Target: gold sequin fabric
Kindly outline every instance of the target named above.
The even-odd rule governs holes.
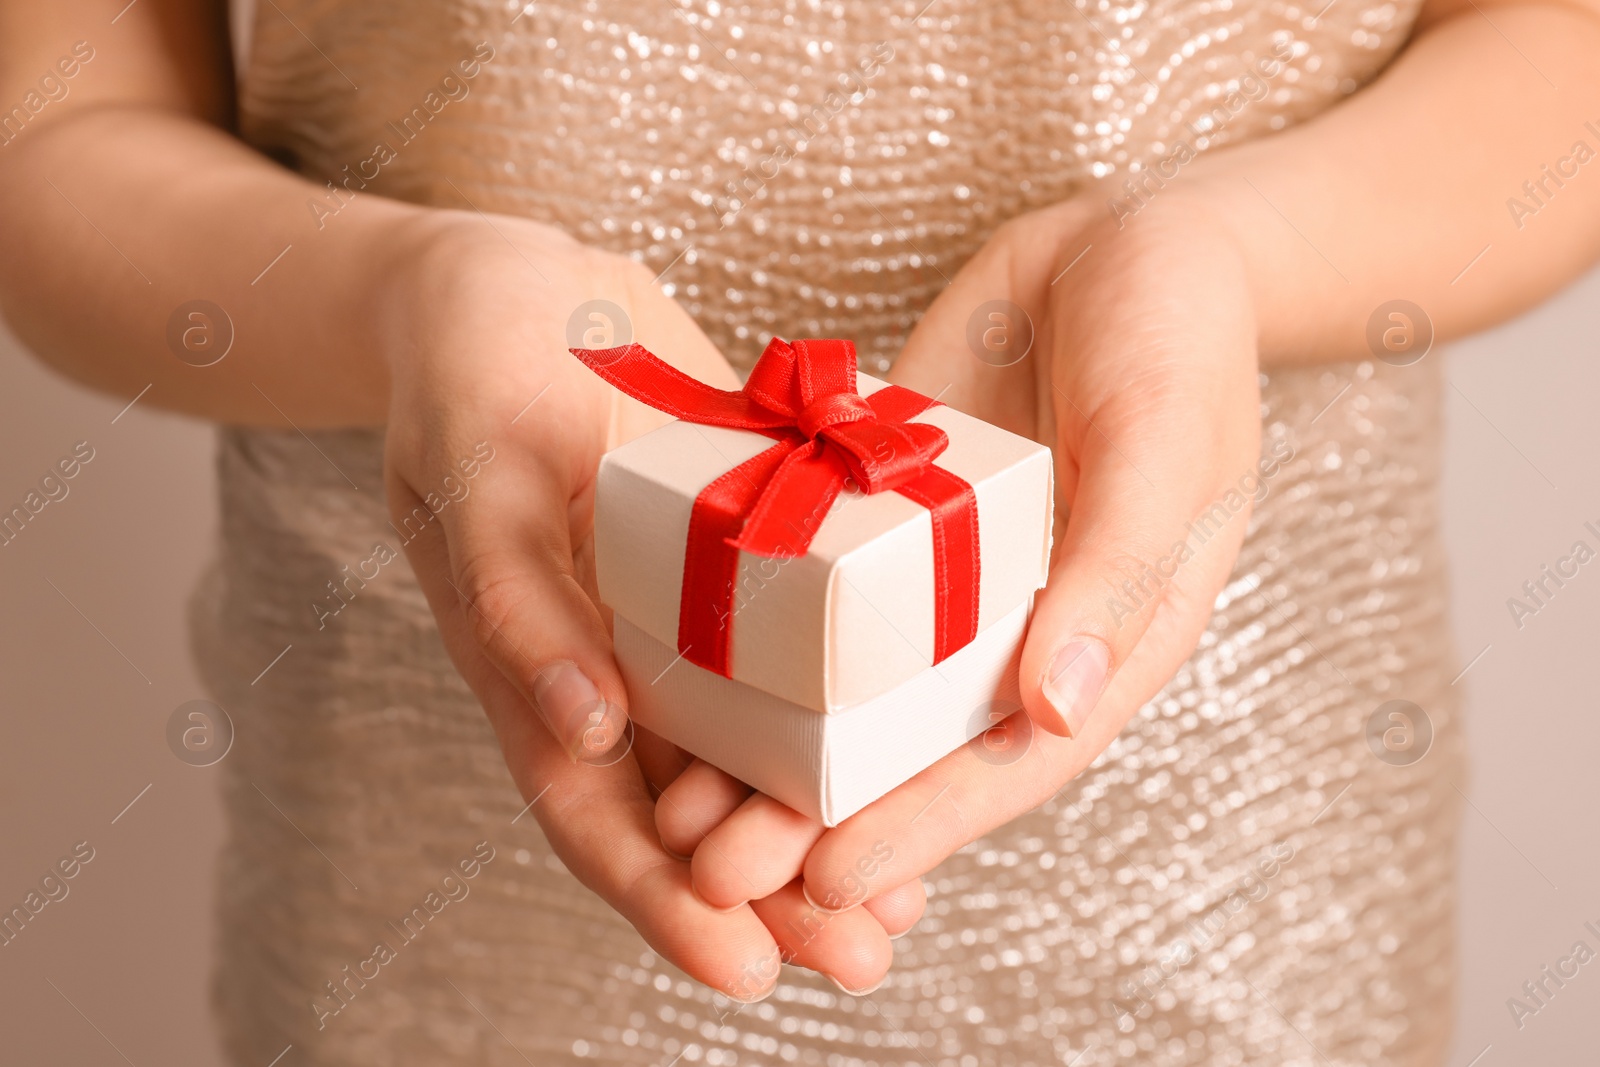
[[[1455,842],[1463,771],[1437,524],[1441,370],[1435,355],[1407,368],[1362,362],[1264,376],[1264,456],[1272,460],[1239,562],[1196,653],[1095,764],[1043,806],[961,851],[930,874],[927,917],[900,942],[889,982],[860,999],[797,971],[763,1004],[736,1006],[685,979],[559,865],[510,783],[481,710],[452,669],[405,559],[379,562],[378,544],[399,550],[381,502],[381,434],[224,431],[220,451],[223,527],[217,562],[194,600],[194,641],[209,685],[234,718],[238,739],[222,767],[231,833],[222,858],[216,1004],[235,1063],[348,1064],[1077,1065],[1434,1065],[1443,1061],[1452,1009]],[[1338,0],[1322,10],[1281,2],[832,4],[504,4],[274,0],[257,10],[240,103],[243,135],[311,176],[339,181],[385,141],[394,148],[369,190],[410,200],[532,216],[649,264],[733,359],[751,359],[770,334],[856,337],[868,370],[884,368],[930,300],[1000,221],[1070,195],[1090,178],[1134,174],[1185,140],[1200,150],[1304,120],[1367,82],[1405,40],[1414,7]],[[1268,55],[1287,57],[1272,79],[1241,80]],[[458,72],[483,42],[493,51],[469,80]],[[489,851],[468,880],[459,864]]]

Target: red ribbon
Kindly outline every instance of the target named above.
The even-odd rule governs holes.
[[[932,518],[935,602],[935,663],[970,643],[977,631],[980,569],[977,498],[970,484],[933,463],[949,442],[944,430],[909,420],[938,402],[893,384],[863,398],[857,393],[855,348],[849,340],[774,340],[759,359],[742,391],[719,390],[686,376],[636,344],[604,350],[571,349],[590,369],[631,397],[687,422],[759,432],[777,443],[725,473],[698,494],[691,513],[680,602],[678,649],[690,661],[730,678],[729,643],[740,552],[781,559],[803,556],[840,491],[848,486],[869,494],[893,491],[929,509]]]

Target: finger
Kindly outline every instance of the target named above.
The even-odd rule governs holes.
[[[750,907],[772,934],[785,961],[822,973],[843,991],[858,996],[866,995],[881,985],[893,961],[893,948],[889,937],[876,918],[863,910],[843,913],[827,913],[815,907],[804,898],[798,883],[790,883],[768,897],[752,902]]]
[[[1254,475],[1260,445],[1253,320],[1236,296],[1200,285],[1172,301],[1132,301],[1125,296],[1128,279],[1116,279],[1125,298],[1093,325],[1059,314],[1065,325],[1051,340],[1057,354],[1050,382],[1060,480],[1071,504],[1046,587],[1037,599],[1021,661],[1022,701],[1030,716],[1044,729],[1069,737],[1079,735],[1110,681],[1149,635],[1155,639],[1145,654],[1141,687],[1153,693],[1191,652],[1210,614],[1211,602],[1230,570],[1248,523],[1249,495],[1234,492],[1218,521],[1197,530],[1193,525],[1228,484]]]
[[[750,787],[708,763],[694,759],[669,787],[663,790],[656,807],[656,825],[662,843],[670,852],[685,858],[691,857],[707,834],[736,810],[752,792]]]
[[[984,755],[981,747],[968,743],[824,834],[804,858],[803,886],[807,897],[826,907],[850,909],[860,902],[871,905],[899,887],[915,882],[963,846],[1048,799],[1068,777],[1085,767],[1104,744],[1099,739],[1074,741],[1033,730],[1023,754],[1002,764]]]
[[[626,691],[611,652],[609,636],[600,612],[575,575],[568,502],[572,497],[564,476],[505,447],[498,464],[485,469],[467,498],[444,506],[433,523],[428,505],[404,481],[390,487],[396,526],[410,547],[428,527],[443,526],[450,562],[444,578],[465,606],[470,635],[490,660],[534,708],[572,760],[601,756],[621,737],[626,721]]]
[[[807,853],[824,831],[824,826],[764,794],[755,792],[729,817],[709,831],[694,852],[692,864],[693,885],[701,897],[714,907],[726,908],[769,895],[799,876]]]
[[[631,751],[653,796],[658,796],[669,787],[694,760],[693,756],[665,739],[635,724],[631,727],[635,735]]]
[[[557,856],[574,875],[627,919],[653,948],[692,977],[737,1000],[759,999],[773,989],[779,971],[777,944],[752,909],[718,912],[693,894],[687,864],[667,854],[656,837],[652,803],[632,752],[610,763],[574,763],[537,718],[520,692],[479,648],[464,606],[445,578],[447,564],[442,534],[436,531],[421,537],[415,548],[419,579],[438,620],[440,633],[459,670],[485,707],[513,778]]]
[[[908,932],[923,915],[926,904],[926,889],[920,878],[914,880],[869,899],[863,905],[863,909],[876,918],[892,941]]]

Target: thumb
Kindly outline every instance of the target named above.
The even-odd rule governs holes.
[[[1098,704],[1113,704],[1122,721],[1166,683],[1196,646],[1242,543],[1258,478],[1259,420],[1254,420],[1255,376],[1253,370],[1238,375],[1212,376],[1181,388],[1160,388],[1122,399],[1092,422],[1059,391],[1056,400],[1059,481],[1069,514],[1046,587],[1039,595],[1022,655],[1020,680],[1024,706],[1035,723],[1050,732],[1078,739]]]
[[[624,735],[626,724],[626,689],[614,660],[605,621],[576,573],[567,495],[553,473],[539,464],[513,462],[504,463],[492,483],[477,486],[466,500],[446,506],[440,514],[448,556],[448,592],[461,600],[471,636],[478,647],[533,707],[562,748],[574,761],[603,755]],[[424,503],[408,490],[394,522],[402,531],[409,516],[421,517]]]

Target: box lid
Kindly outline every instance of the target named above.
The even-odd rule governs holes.
[[[934,573],[931,517],[926,509],[893,491],[870,495],[846,491],[834,502],[804,557],[780,561],[741,553],[731,629],[730,664],[734,679],[818,712],[837,712],[880,696],[934,664]],[[773,445],[761,434],[677,421],[636,439],[605,455],[599,472],[595,522],[596,567],[602,601],[659,642],[676,647],[685,548],[694,499],[714,479]],[[1046,447],[947,407],[935,405],[912,419],[945,429],[950,443],[936,463],[971,484],[978,500],[980,557],[979,633],[1012,612],[1045,583],[1050,550],[1053,495],[1051,452]],[[886,383],[858,374],[858,391],[868,396]]]

